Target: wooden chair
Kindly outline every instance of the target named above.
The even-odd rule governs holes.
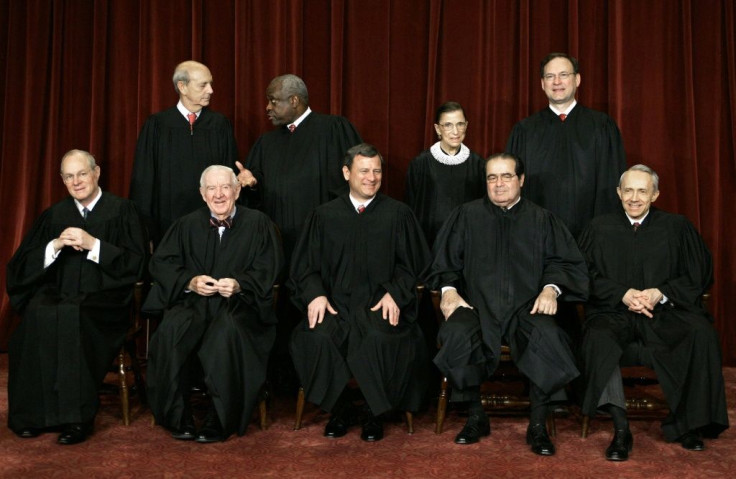
[[[528,395],[529,386],[528,379],[521,374],[515,366],[511,357],[511,350],[509,346],[504,344],[501,348],[500,361],[499,366],[494,374],[481,388],[481,402],[485,411],[500,415],[527,415],[530,409],[530,401]],[[435,428],[436,435],[442,433],[447,410],[449,384],[447,377],[443,377],[441,381],[437,404]],[[522,389],[522,395],[505,392],[488,392],[486,385],[490,382],[518,382]],[[442,324],[445,320],[440,308],[441,292],[433,289],[430,293],[435,314],[438,324]],[[555,415],[552,413],[547,416],[547,429],[553,438],[556,434]]]
[[[669,410],[668,404],[662,398],[648,394],[644,387],[660,384],[653,369],[653,362],[650,353],[644,349],[642,343],[636,342],[629,345],[623,353],[620,362],[622,379],[625,390],[627,417],[634,419],[659,419],[665,417]],[[584,414],[582,419],[581,438],[588,437],[591,417]],[[701,296],[701,300],[706,310],[711,296],[707,291]],[[582,305],[578,305],[578,313],[581,324],[584,319],[584,313]]]

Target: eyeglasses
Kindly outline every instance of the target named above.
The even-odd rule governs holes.
[[[501,183],[506,183],[512,180],[517,174],[504,173],[500,175],[491,174],[486,177],[488,183],[496,183],[499,179],[503,182]]]
[[[559,78],[559,80],[564,81],[575,75],[575,73],[569,72],[560,72],[560,73],[556,75],[551,73],[545,74],[543,77],[544,81],[551,82],[555,80],[555,78]]]
[[[462,122],[454,123],[448,122],[446,123],[439,124],[439,125],[443,131],[448,132],[453,130],[453,128],[456,128],[458,132],[462,132],[466,130],[468,123],[466,122]]]
[[[62,174],[62,179],[65,184],[68,184],[74,181],[75,178],[80,181],[85,181],[89,176],[92,170],[88,169],[87,170],[83,170],[75,174]]]

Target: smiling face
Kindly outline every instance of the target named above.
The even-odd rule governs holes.
[[[547,96],[550,103],[560,110],[565,110],[574,101],[577,88],[579,87],[581,79],[580,74],[574,73],[574,68],[572,62],[566,58],[560,57],[553,59],[546,64],[544,68],[544,74],[541,80],[541,85],[543,90]]]
[[[617,190],[618,195],[622,202],[623,208],[631,219],[639,219],[648,213],[652,203],[659,197],[659,191],[654,191],[653,181],[651,175],[643,171],[630,170],[625,173]]]
[[[213,169],[205,174],[203,183],[205,184],[200,188],[201,195],[212,213],[216,218],[221,220],[226,218],[234,212],[235,204],[240,192],[240,185],[238,181],[233,182],[233,176],[232,172],[225,169]]]
[[[381,185],[382,173],[381,161],[379,156],[369,157],[357,155],[353,160],[350,168],[343,166],[343,172],[345,180],[348,181],[351,195],[358,201],[364,201],[374,197],[378,191]]]
[[[82,153],[73,153],[63,158],[60,171],[62,179],[71,196],[81,203],[83,206],[87,206],[97,195],[100,172],[99,166],[90,167],[90,162],[86,156]]]
[[[462,110],[455,110],[457,111],[446,112],[441,115],[438,123],[434,125],[436,132],[440,139],[440,145],[443,150],[448,153],[452,153],[456,151],[464,140],[466,132],[467,124],[465,117]]]
[[[515,172],[515,164],[514,160],[505,158],[497,158],[487,162],[486,167],[487,192],[490,200],[495,205],[501,207],[508,207],[514,204],[518,200],[524,181],[524,175],[518,176]]]
[[[188,68],[189,79],[188,83],[180,81],[176,84],[180,94],[180,99],[185,108],[192,112],[196,113],[209,105],[213,91],[212,85],[213,79],[211,74],[208,68],[200,64],[196,64]]]

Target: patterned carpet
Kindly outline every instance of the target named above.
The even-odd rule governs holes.
[[[266,431],[259,430],[255,422],[244,437],[232,437],[224,443],[203,445],[172,440],[164,429],[152,425],[150,412],[133,401],[134,412],[132,425],[122,426],[118,401],[114,396],[105,399],[96,421],[94,434],[84,443],[74,446],[57,446],[55,433],[32,439],[19,439],[6,427],[0,427],[0,478],[107,478],[275,477],[280,478],[456,478],[517,477],[552,478],[604,477],[611,478],[732,477],[736,467],[736,434],[730,428],[716,441],[707,441],[705,452],[690,452],[662,440],[657,420],[633,420],[634,449],[628,463],[612,463],[604,460],[603,453],[611,438],[610,421],[594,420],[588,439],[581,439],[579,418],[574,415],[557,420],[557,454],[552,457],[533,456],[524,442],[525,418],[492,417],[492,436],[472,446],[458,446],[451,442],[465,420],[455,413],[449,414],[443,435],[434,435],[433,409],[415,417],[415,433],[409,437],[402,422],[388,423],[384,440],[370,444],[359,440],[359,426],[343,438],[332,440],[321,437],[327,417],[308,405],[302,430],[292,431],[294,398],[276,397],[270,411],[272,423]],[[0,422],[7,425],[7,354],[0,354]],[[728,386],[729,417],[732,425],[736,419],[733,406],[736,402],[736,368],[725,368],[724,373]]]

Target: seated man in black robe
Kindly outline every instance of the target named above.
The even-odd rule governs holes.
[[[661,425],[666,441],[678,441],[686,450],[704,450],[703,437],[714,438],[729,426],[726,407],[719,338],[712,324],[713,319],[702,306],[701,297],[712,282],[712,260],[706,245],[691,223],[683,216],[667,213],[650,206],[659,196],[658,174],[645,165],[635,165],[622,175],[617,189],[623,208],[618,212],[595,218],[581,236],[580,246],[588,263],[591,277],[591,296],[587,305],[582,348],[583,369],[586,385],[582,413],[592,417],[599,408],[611,414],[614,426],[614,437],[606,452],[606,459],[614,461],[626,461],[634,443],[627,421],[619,362],[629,343],[636,342],[641,346],[641,355],[655,371],[671,412]]]
[[[343,174],[350,192],[317,208],[309,217],[296,247],[291,266],[290,286],[294,300],[306,318],[294,329],[290,346],[293,360],[307,399],[332,413],[323,435],[334,438],[345,435],[350,424],[351,406],[347,384],[354,377],[365,399],[366,407],[361,436],[364,441],[378,441],[384,436],[380,415],[391,410],[417,411],[421,405],[426,386],[429,361],[425,342],[416,320],[418,276],[429,259],[429,253],[419,224],[408,206],[378,193],[383,173],[383,159],[373,145],[360,144],[347,151]]]
[[[98,185],[100,169],[91,153],[74,149],[65,154],[61,163],[61,177],[71,196],[45,210],[7,265],[7,289],[12,305],[23,317],[9,344],[9,427],[22,438],[34,437],[45,430],[62,428],[57,443],[67,445],[82,442],[91,433],[95,416],[99,406],[98,389],[121,346],[130,323],[131,303],[135,283],[142,275],[146,251],[143,228],[133,203],[101,190]]]
[[[578,301],[587,299],[588,281],[584,261],[571,234],[556,216],[520,196],[525,177],[523,161],[509,154],[497,154],[486,161],[487,196],[460,206],[449,217],[438,234],[434,249],[434,259],[426,282],[434,289],[442,288],[441,308],[446,320],[440,328],[438,340],[442,347],[433,361],[453,385],[451,400],[468,403],[469,416],[465,426],[454,440],[459,444],[471,444],[490,433],[490,424],[481,404],[480,385],[498,366],[502,342],[508,342],[515,365],[530,379],[531,416],[526,438],[533,452],[542,455],[553,455],[556,449],[549,438],[545,423],[549,402],[564,398],[564,386],[579,374],[568,338],[555,322],[557,300]]]
[[[150,404],[156,421],[171,430],[174,438],[205,443],[225,440],[233,432],[244,435],[265,378],[269,353],[274,341],[276,320],[272,311],[272,290],[283,260],[279,239],[272,223],[263,213],[235,205],[241,188],[232,169],[214,164],[203,171],[200,181],[201,196],[208,205],[177,220],[165,235],[151,260],[150,271],[155,283],[143,306],[144,312],[163,312],[163,319],[151,340],[148,368],[148,391]],[[212,403],[201,429],[196,430],[190,402],[190,395],[196,374],[201,371]]]

